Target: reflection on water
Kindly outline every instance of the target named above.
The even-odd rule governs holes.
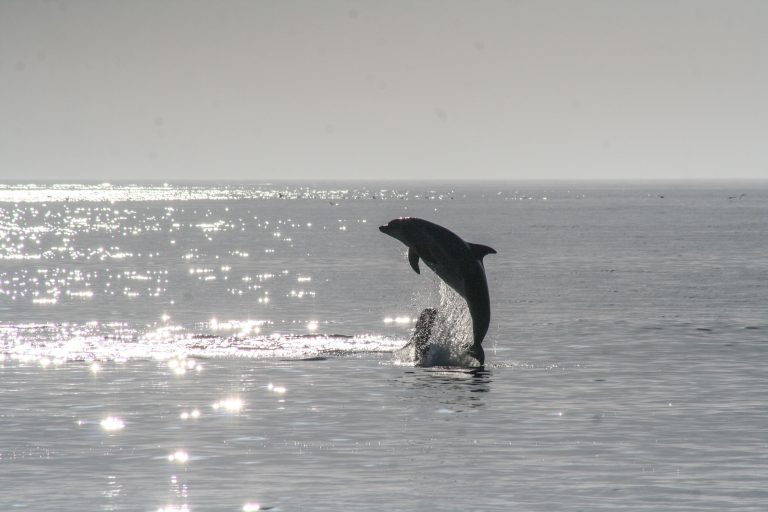
[[[482,394],[491,392],[492,373],[489,369],[432,368],[425,368],[404,372],[397,380],[398,384],[411,391],[407,399],[421,402],[432,405],[440,404],[449,408],[444,411],[460,412],[464,410],[484,406],[486,398]]]

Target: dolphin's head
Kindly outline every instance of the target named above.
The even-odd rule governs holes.
[[[411,218],[399,218],[390,221],[387,225],[380,226],[379,230],[383,233],[393,237],[408,245],[407,238],[407,228],[410,223]]]

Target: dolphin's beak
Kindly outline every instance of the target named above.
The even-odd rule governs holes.
[[[390,228],[388,225],[382,225],[384,226],[380,226],[379,229],[382,233],[387,234],[389,234]]]

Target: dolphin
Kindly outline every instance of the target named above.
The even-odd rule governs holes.
[[[404,243],[408,248],[408,260],[415,273],[420,273],[419,259],[423,260],[443,281],[465,299],[472,319],[473,333],[473,344],[467,352],[483,366],[484,354],[481,344],[487,332],[490,320],[490,301],[488,287],[482,258],[489,254],[496,254],[496,251],[488,246],[466,242],[454,233],[440,225],[418,218],[398,218],[379,228],[380,231]]]

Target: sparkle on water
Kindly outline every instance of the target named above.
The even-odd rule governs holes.
[[[232,398],[227,398],[214,403],[212,406],[215,411],[221,409],[227,412],[233,413],[237,413],[241,411],[244,405],[243,401],[239,398],[234,397]]]
[[[191,512],[191,509],[185,504],[180,505],[168,505],[158,508],[156,512]]]
[[[259,358],[311,357],[328,353],[392,351],[401,344],[413,320],[402,314],[384,322],[397,328],[386,335],[361,334],[334,336],[338,318],[322,318],[312,312],[320,299],[316,287],[328,282],[322,269],[286,268],[288,261],[298,263],[326,237],[328,229],[343,226],[348,232],[367,223],[367,218],[331,216],[325,222],[282,207],[297,200],[321,201],[404,200],[421,197],[410,191],[385,188],[322,188],[263,185],[156,185],[104,184],[0,184],[0,259],[15,262],[0,268],[0,302],[9,303],[26,322],[0,320],[0,349],[12,357],[35,358],[48,367],[61,360],[121,360],[146,357],[169,358],[169,368],[179,376],[196,368],[174,363],[178,357],[231,355]],[[237,308],[254,318],[217,317],[201,320],[211,299],[221,306],[220,314]],[[277,244],[255,258],[252,254],[267,238]],[[428,192],[420,195],[437,201],[452,196],[453,192]],[[79,321],[83,311],[104,311],[91,321]],[[283,311],[296,312],[291,319]],[[311,342],[301,336],[312,334]]]
[[[120,418],[112,416],[103,419],[100,423],[102,428],[107,431],[111,431],[122,430],[125,426],[124,422]]]
[[[180,419],[185,420],[192,418],[192,419],[196,419],[200,417],[200,412],[198,409],[194,409],[191,411],[185,411],[180,414]]]
[[[186,451],[182,450],[178,450],[168,456],[168,460],[171,462],[175,462],[178,463],[183,464],[189,461],[190,457]]]

